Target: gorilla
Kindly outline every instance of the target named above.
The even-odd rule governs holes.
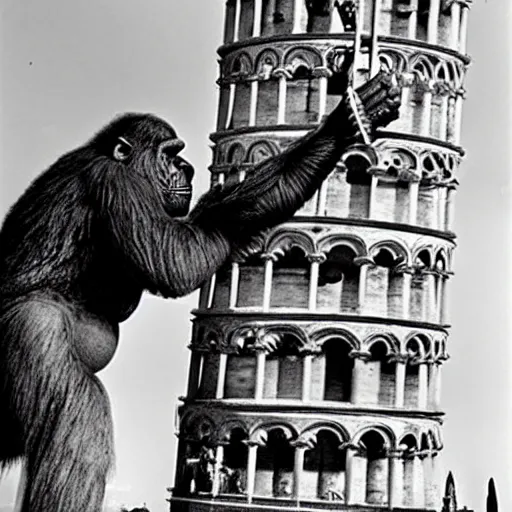
[[[290,218],[316,191],[350,144],[361,140],[362,131],[372,128],[363,105],[351,88],[346,88],[337,108],[318,127],[282,153],[254,166],[244,181],[217,186],[208,191],[189,213],[194,169],[180,154],[185,145],[171,126],[154,115],[132,113],[116,118],[84,145],[62,156],[33,182],[8,213],[0,233],[0,414],[3,434],[0,438],[0,470],[22,457],[25,465],[24,488],[21,506],[22,512],[96,512],[101,510],[108,475],[113,461],[113,439],[108,396],[95,374],[107,365],[118,345],[119,324],[134,312],[144,291],[167,298],[181,297],[197,289],[236,251],[242,250],[264,231]]]

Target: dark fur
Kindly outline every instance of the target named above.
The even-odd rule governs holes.
[[[157,185],[162,179],[155,154],[161,142],[177,138],[175,133],[164,121],[149,115],[128,114],[114,121],[87,144],[61,157],[29,187],[7,216],[0,235],[0,413],[3,434],[0,438],[0,468],[24,455],[27,462],[27,482],[22,512],[95,512],[101,509],[106,479],[113,460],[112,435],[108,397],[94,374],[110,360],[117,343],[118,325],[134,311],[144,290],[166,297],[179,297],[196,289],[224,263],[232,251],[240,249],[261,231],[288,219],[314,193],[340,157],[354,131],[345,107],[342,103],[320,127],[284,153],[255,167],[243,183],[214,188],[200,199],[195,209],[187,217],[179,218],[188,208],[181,198]],[[120,136],[134,144],[128,159],[117,162],[111,155]]]

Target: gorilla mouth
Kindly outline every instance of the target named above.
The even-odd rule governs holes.
[[[177,186],[169,188],[169,191],[177,195],[184,196],[191,196],[192,192],[192,187],[188,185],[184,186]]]

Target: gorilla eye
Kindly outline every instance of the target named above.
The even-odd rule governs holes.
[[[113,152],[113,156],[115,160],[122,161],[126,160],[129,156],[133,147],[131,143],[129,143],[126,139],[122,137],[118,137],[118,142],[114,148]]]

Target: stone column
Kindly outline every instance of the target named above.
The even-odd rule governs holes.
[[[440,502],[441,498],[440,493],[440,484],[439,463],[438,459],[439,451],[431,451],[432,463],[432,492],[434,504],[436,505]]]
[[[311,381],[312,373],[312,368],[313,354],[309,352],[304,354],[303,361],[303,368],[302,391],[302,399],[305,403],[310,400]]]
[[[241,18],[241,0],[235,0],[235,12],[234,29],[233,42],[237,42],[239,39],[240,20]]]
[[[293,496],[298,502],[300,498],[301,479],[303,472],[304,458],[306,449],[308,448],[307,445],[299,441],[294,443],[290,443],[295,447],[294,458],[294,469],[293,492]]]
[[[446,231],[450,231],[453,225],[454,215],[454,205],[455,187],[448,187],[447,191],[446,210]]]
[[[430,4],[428,22],[428,37],[427,39],[429,44],[437,44],[438,34],[438,30],[440,10],[440,4],[441,0],[430,0]]]
[[[465,54],[466,54],[467,50],[467,32],[468,24],[469,6],[466,4],[462,6],[461,20],[460,29],[459,52]]]
[[[454,0],[451,6],[451,31],[450,29],[451,36],[450,47],[454,50],[459,50],[460,34],[461,8],[459,0]]]
[[[229,95],[228,106],[225,124],[224,129],[227,129],[226,130],[230,128],[233,116],[235,98],[236,90],[236,83],[230,83],[229,88]]]
[[[250,502],[251,504],[254,493],[254,490],[256,473],[257,453],[258,447],[258,443],[251,441],[247,441],[248,448],[247,473],[247,477],[246,492],[249,504]]]
[[[216,450],[214,475],[212,489],[212,495],[217,496],[220,491],[220,484],[221,482],[220,471],[223,464],[224,452],[224,445],[219,444]]]
[[[439,185],[438,189],[439,193],[438,210],[438,228],[444,231],[447,229],[446,224],[446,219],[447,197],[447,190],[446,186]]]
[[[403,278],[403,292],[402,315],[403,319],[409,319],[410,313],[411,291],[411,284],[412,278],[411,271],[408,269],[404,271]]]
[[[271,295],[272,291],[273,264],[276,259],[275,255],[271,253],[266,253],[261,255],[264,260],[264,285],[263,308],[263,312],[268,312],[270,308]]]
[[[411,9],[408,22],[408,38],[414,41],[417,37],[417,31],[418,9],[418,0],[411,0],[410,3]]]
[[[441,398],[442,376],[441,361],[437,361],[433,364],[436,368],[433,387],[434,387],[433,402],[433,406],[434,410],[440,410]]]
[[[315,312],[316,310],[318,290],[319,266],[326,260],[326,256],[322,253],[312,254],[308,256],[308,260],[311,262],[310,277],[309,297],[308,302],[308,308],[310,312]]]
[[[252,37],[258,37],[261,35],[262,13],[263,4],[262,0],[254,0],[254,15],[253,30]]]
[[[379,22],[381,18],[381,0],[373,0],[371,9],[372,9],[370,32],[371,37],[370,56],[369,69],[370,67],[370,77],[374,76],[379,72],[380,64],[378,55],[379,47],[378,41],[379,29]]]
[[[187,393],[187,397],[190,398],[194,397],[199,387],[202,359],[203,358],[202,353],[198,351],[192,350],[191,356],[191,360],[189,370],[189,375]]]
[[[435,402],[435,385],[437,374],[437,366],[433,360],[430,360],[428,364],[428,395],[427,408],[430,410],[435,410],[434,404]]]
[[[208,292],[207,305],[207,309],[212,308],[215,291],[216,283],[216,274],[213,274],[210,280],[210,283]]]
[[[418,377],[418,409],[426,409],[428,393],[428,367],[425,361],[419,362]]]
[[[256,367],[255,390],[255,400],[261,400],[263,397],[265,377],[266,352],[264,347],[260,345],[255,346],[256,362]]]
[[[368,266],[370,263],[371,265],[370,261],[362,261],[360,264],[359,285],[358,288],[358,309],[360,314],[362,315],[365,313],[366,291],[366,286]]]
[[[250,111],[249,122],[249,126],[256,126],[257,110],[257,103],[258,97],[259,83],[255,78],[251,83]]]
[[[322,182],[322,183],[318,191],[317,203],[316,208],[316,214],[321,217],[326,215],[325,214],[327,195],[328,181],[326,180]]]
[[[224,395],[225,380],[226,376],[227,360],[227,354],[222,352],[219,356],[218,376],[217,379],[216,394],[215,399],[222,399]]]
[[[440,324],[442,323],[443,297],[444,276],[439,272],[435,277],[436,281],[436,309],[435,322]]]
[[[287,77],[285,73],[281,72],[278,76],[279,76],[279,85],[278,108],[278,113],[277,124],[280,125],[285,124],[286,120],[286,108],[287,86]]]
[[[427,312],[426,319],[429,322],[435,322],[436,320],[437,305],[436,302],[436,275],[433,271],[425,270],[424,273],[425,274],[426,288]]]
[[[229,307],[230,309],[234,309],[236,307],[238,295],[239,279],[240,271],[238,263],[234,262],[232,263],[231,280],[230,286]]]
[[[388,499],[389,508],[393,509],[396,507],[403,507],[404,467],[403,451],[397,450],[389,453],[390,460],[389,479],[389,501]]]
[[[314,75],[319,76],[319,109],[317,122],[320,123],[326,114],[327,96],[328,82],[328,78],[333,75],[330,70],[326,68],[320,68],[314,71]]]
[[[353,497],[352,499],[354,485],[356,476],[354,470],[353,464],[353,460],[355,455],[359,450],[357,446],[352,444],[348,444],[345,446],[346,450],[346,458],[345,481],[345,503],[349,505],[353,504]]]
[[[418,224],[417,223],[418,196],[419,192],[419,181],[410,181],[409,184],[409,224],[414,225]]]
[[[405,378],[406,374],[407,354],[398,354],[394,356],[393,360],[396,364],[395,365],[395,394],[394,407],[399,408],[404,408],[405,388]]]
[[[292,33],[297,34],[302,32],[301,19],[302,21],[302,9],[304,4],[304,0],[294,0],[293,21],[293,26]]]
[[[427,81],[423,84],[424,86],[423,91],[422,112],[422,116],[420,132],[421,136],[429,137],[430,135],[431,116],[432,110],[432,85],[431,81]]]
[[[424,482],[423,463],[417,451],[413,456],[413,506],[416,508],[424,508]]]
[[[372,175],[371,180],[370,190],[369,205],[369,219],[373,219],[374,218],[375,210],[375,206],[377,190],[378,182],[378,178],[376,175]]]
[[[434,183],[432,190],[432,206],[431,204],[432,212],[432,222],[431,229],[439,229],[439,218],[438,214],[439,210],[439,187]]]
[[[448,91],[442,91],[441,103],[440,124],[440,129],[439,138],[444,141],[447,141],[448,137],[448,100],[449,102],[448,95]]]
[[[365,403],[364,394],[365,366],[371,357],[371,353],[369,352],[352,350],[349,355],[354,358],[354,364],[352,376],[352,390],[351,403],[356,405]]]
[[[449,120],[447,128],[447,141],[454,143],[456,130],[455,123],[455,110],[456,96],[452,90],[448,99],[448,118]]]
[[[444,275],[441,282],[441,289],[442,287],[441,293],[442,297],[441,302],[441,319],[440,321],[443,326],[449,323],[449,311],[448,288],[448,278]]]
[[[426,455],[423,461],[424,470],[425,492],[424,501],[425,499],[425,506],[431,509],[435,509],[438,504],[439,503],[435,502],[433,490],[433,466],[432,464],[433,460],[431,448]]]
[[[454,122],[455,126],[455,139],[454,144],[460,144],[461,140],[462,115],[463,103],[465,95],[464,90],[459,91],[455,101],[455,118]]]

